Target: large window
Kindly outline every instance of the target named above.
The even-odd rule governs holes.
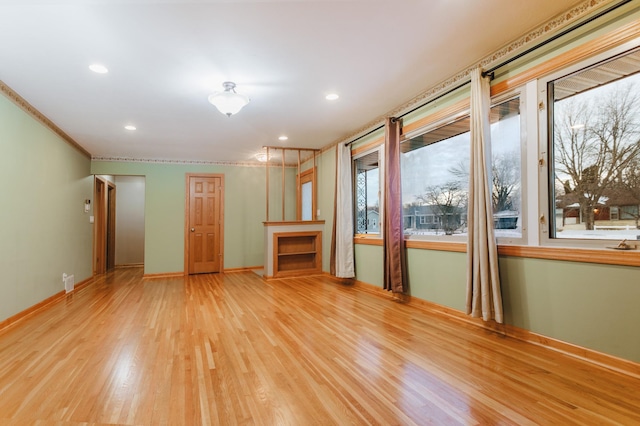
[[[403,212],[405,233],[409,235],[466,237],[470,145],[469,117],[464,117],[436,128],[406,141],[401,145],[401,166],[403,193]],[[498,237],[520,238],[522,234],[521,197],[521,153],[520,98],[515,98],[500,103],[491,109],[492,193],[494,227]]]
[[[381,214],[380,205],[380,185],[379,148],[373,151],[354,159],[355,185],[354,184],[355,210],[354,208],[356,232],[358,234],[379,234]]]
[[[550,234],[552,238],[635,240],[640,237],[638,208],[640,204],[640,73],[640,50],[621,55],[566,76],[548,82],[547,89],[548,96],[550,159],[549,164],[550,210]]]

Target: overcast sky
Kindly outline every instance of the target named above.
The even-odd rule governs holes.
[[[437,185],[442,185],[452,180],[459,179],[450,171],[462,164],[468,172],[470,153],[470,132],[463,134],[409,152],[401,156],[402,167],[403,204],[410,203],[419,195],[424,194],[428,186]],[[493,155],[506,154],[520,156],[520,119],[518,115],[495,123],[491,126]]]

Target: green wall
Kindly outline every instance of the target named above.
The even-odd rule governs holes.
[[[640,299],[640,270],[636,267],[590,264],[563,261],[501,257],[500,266],[506,322],[520,328],[634,361],[640,363],[640,334],[636,326],[640,323],[640,310],[637,303]]]
[[[357,280],[370,284],[383,288],[384,275],[383,264],[383,250],[381,246],[354,244],[355,259],[354,257],[356,276]]]
[[[185,201],[185,174],[190,173],[215,173],[224,174],[224,269],[259,266],[263,264],[263,248],[266,192],[264,167],[245,166],[171,164],[160,163],[92,161],[91,172],[95,174],[126,175],[145,175],[145,274],[182,272],[184,268],[184,223]]]
[[[282,166],[277,164],[269,167],[269,221],[291,221],[296,220],[297,212],[297,192],[296,183],[297,167],[290,167],[288,166],[284,168],[284,192],[282,182]],[[262,186],[266,187],[266,173],[264,168],[259,168],[262,175]],[[261,208],[266,209],[264,205],[266,199],[264,195],[261,201]],[[282,206],[283,195],[284,193],[284,218]]]
[[[417,249],[409,249],[407,252],[406,263],[411,266],[408,270],[408,285],[413,296],[462,311],[465,311],[466,265],[466,253],[431,251],[427,252]]]
[[[0,94],[0,193],[3,197],[0,213],[0,322],[63,290],[62,273],[73,274],[77,283],[92,276],[92,226],[89,221],[89,213],[84,213],[84,200],[93,198],[93,179],[90,175],[90,160],[25,112],[4,96]]]

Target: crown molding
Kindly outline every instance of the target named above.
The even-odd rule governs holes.
[[[183,165],[205,165],[228,166],[262,167],[264,167],[265,163],[259,162],[236,162],[216,161],[194,160],[164,159],[153,159],[129,157],[124,157],[116,156],[118,157],[104,156],[91,156],[91,161],[120,162],[139,163],[160,164]]]
[[[335,141],[325,147],[323,151],[341,143],[347,143],[365,134],[375,128],[383,126],[387,117],[398,117],[417,107],[425,104],[461,84],[470,81],[471,72],[479,66],[485,69],[489,69],[493,66],[510,58],[550,37],[574,23],[588,16],[604,6],[620,3],[620,0],[587,0],[558,15],[548,22],[540,26],[501,48],[478,62],[459,72],[453,76],[425,90],[410,100],[385,114],[376,118],[352,133],[348,136]]]
[[[240,162],[222,161],[189,160],[169,159],[152,159],[128,157],[95,156],[94,156],[90,157],[92,161],[116,162],[139,163],[155,164],[178,165],[198,165],[221,166],[231,166],[254,167],[265,168],[267,163],[263,162],[253,161]],[[271,163],[270,168],[281,167],[281,163],[275,164]],[[297,168],[298,165],[286,164],[285,167],[290,168]]]
[[[86,150],[72,138],[39,111],[16,92],[0,80],[0,91],[15,104],[32,117],[63,139],[63,140],[88,158],[91,158],[91,154]]]

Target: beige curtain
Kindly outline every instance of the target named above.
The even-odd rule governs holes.
[[[407,289],[405,274],[405,259],[404,240],[400,172],[400,142],[401,120],[394,118],[387,118],[385,129],[385,179],[386,183],[384,192],[385,196],[383,205],[384,209],[383,223],[384,275],[384,289],[397,293],[404,293]]]
[[[490,147],[491,143],[489,118],[490,106],[490,87],[489,78],[483,77],[481,67],[472,71],[471,82],[471,129],[469,186],[467,267],[466,312],[474,317],[481,317],[486,321],[493,319],[499,323],[503,323],[503,315],[498,263],[497,246],[494,234],[491,181]]]
[[[336,276],[336,234],[337,210],[337,189],[338,185],[337,166],[338,162],[339,148],[336,148],[335,165],[336,163],[336,178],[334,182],[334,196],[333,223],[331,236],[330,257],[330,274]]]
[[[353,195],[352,190],[351,151],[350,147],[343,143],[339,143],[337,147],[336,186],[334,224],[334,240],[335,250],[331,252],[335,255],[333,273],[336,277],[343,278],[351,278],[355,277],[354,264],[354,258],[353,237],[354,233],[353,218]]]

